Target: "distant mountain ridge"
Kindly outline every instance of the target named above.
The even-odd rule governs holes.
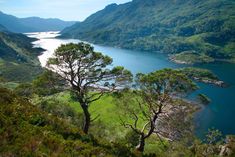
[[[0,32],[8,30],[4,27],[4,26],[0,25]]]
[[[65,21],[58,19],[45,19],[37,17],[19,18],[16,17],[11,15],[8,15],[0,11],[0,24],[8,29],[9,31],[14,32],[20,33],[31,32],[53,31],[60,31],[67,27],[68,27],[74,24],[76,22],[72,21]]]
[[[62,31],[62,38],[77,38],[88,41],[93,43],[132,49],[147,51],[161,51],[172,55],[171,60],[177,59],[180,62],[185,63],[189,62],[187,59],[189,57],[194,59],[189,61],[191,62],[212,62],[215,60],[220,60],[235,61],[235,0],[132,0],[134,1],[119,5],[115,4],[112,4],[108,6],[87,18],[85,21],[76,24]],[[181,54],[177,56],[173,56],[176,54]]]

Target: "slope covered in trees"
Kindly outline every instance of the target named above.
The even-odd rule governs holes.
[[[5,32],[0,32],[0,77],[8,81],[14,81],[18,82],[27,81],[31,81],[35,76],[39,74],[42,70],[40,66],[40,63],[37,57],[42,51],[42,49],[38,48],[33,48],[32,44],[30,43],[35,40],[34,39],[26,37],[25,35],[12,33],[7,31]]]
[[[82,22],[65,29],[62,33],[62,38],[77,38],[95,43],[121,47],[124,48],[148,51],[160,51],[166,53],[172,54],[174,59],[174,54],[181,54],[179,58],[177,55],[177,62],[181,61],[185,63],[191,63],[212,62],[216,59],[221,60],[234,61],[235,55],[234,51],[235,21],[235,2],[232,0],[144,0],[134,0],[131,2],[119,5],[115,4],[109,5],[104,9],[92,15]],[[189,57],[194,58],[187,62]]]
[[[22,18],[18,18],[14,16],[10,15],[8,15],[0,11],[0,24],[7,28],[8,28],[9,31],[21,33],[24,32],[33,32],[52,31],[61,31],[61,30],[74,24],[76,22],[70,21],[65,21],[58,19],[45,19],[37,17]]]

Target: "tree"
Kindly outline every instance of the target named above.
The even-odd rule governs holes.
[[[91,103],[100,99],[105,93],[109,93],[123,88],[127,85],[132,81],[132,75],[130,71],[126,70],[122,67],[118,66],[111,69],[112,60],[110,57],[103,55],[99,52],[95,52],[93,47],[88,44],[81,42],[82,43],[75,44],[71,43],[66,45],[62,45],[56,50],[53,58],[50,58],[47,64],[48,68],[53,70],[55,72],[61,77],[68,82],[69,86],[74,98],[79,102],[85,116],[83,130],[86,133],[88,133],[91,121],[91,116],[88,109]]]
[[[179,102],[178,96],[185,94],[192,91],[196,89],[196,85],[182,73],[176,70],[164,69],[159,71],[153,72],[149,74],[137,74],[136,79],[136,84],[137,90],[129,96],[126,92],[124,95],[128,98],[119,99],[125,103],[124,106],[132,119],[132,120],[128,122],[121,119],[123,126],[131,129],[136,132],[139,136],[139,142],[135,149],[143,153],[145,145],[145,140],[150,137],[153,133],[157,133],[158,136],[161,135],[157,128],[160,123],[160,120],[164,119],[163,116],[170,117],[174,115],[174,113],[179,111],[184,109],[177,104],[178,100]],[[137,104],[139,107],[134,106],[129,104]],[[130,103],[130,101],[134,101],[136,103]],[[140,125],[140,121],[142,121]]]
[[[213,145],[220,141],[222,141],[222,133],[220,131],[213,128],[211,129],[209,129],[207,134],[206,137],[206,142],[209,144]]]
[[[227,142],[224,138],[222,134],[219,130],[212,128],[213,129],[209,129],[205,136],[203,140],[199,139],[196,139],[193,143],[193,144],[190,148],[193,154],[193,156],[229,156],[231,149],[232,151],[231,147],[227,147]]]

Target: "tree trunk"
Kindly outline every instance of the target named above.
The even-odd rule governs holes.
[[[82,104],[81,106],[83,110],[84,116],[84,123],[83,130],[85,134],[88,134],[89,129],[91,121],[91,119],[90,114],[88,110],[88,106],[86,104]]]
[[[139,152],[144,152],[145,144],[145,139],[144,134],[140,136],[139,143],[137,147],[136,146],[136,150],[141,151]]]

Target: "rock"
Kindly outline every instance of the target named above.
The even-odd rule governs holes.
[[[232,150],[225,145],[226,146],[220,146],[220,152],[219,156],[231,156],[232,152]]]

